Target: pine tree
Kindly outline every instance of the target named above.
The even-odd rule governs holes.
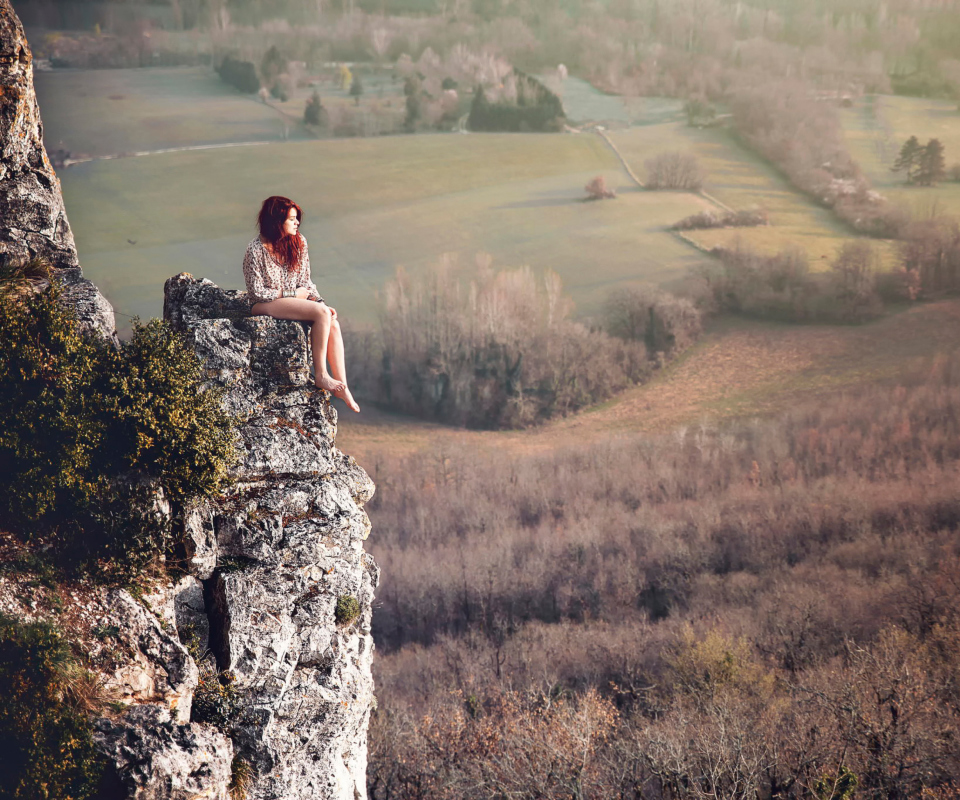
[[[916,136],[911,136],[903,145],[899,154],[891,170],[895,172],[905,171],[906,177],[908,183],[913,183],[915,179],[918,166],[924,149],[920,144]]]
[[[920,185],[929,186],[942,180],[945,175],[946,168],[944,154],[944,146],[935,138],[929,140],[927,144],[922,150],[916,172],[916,180]]]
[[[311,97],[307,102],[304,113],[304,122],[313,125],[322,125],[325,121],[326,111],[323,106],[319,92],[314,91]]]
[[[364,91],[364,89],[359,75],[354,75],[350,88],[349,93],[355,100],[355,104],[359,105],[360,98]]]

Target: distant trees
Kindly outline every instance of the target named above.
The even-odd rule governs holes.
[[[883,309],[878,283],[880,267],[878,254],[869,242],[860,240],[845,244],[831,263],[831,270],[826,273],[811,273],[807,254],[797,249],[784,250],[774,255],[764,255],[741,248],[733,250],[718,249],[714,251],[722,263],[704,267],[703,272],[711,304],[716,310],[756,317],[796,322],[818,321],[844,323],[862,322],[877,316]]]
[[[934,138],[929,140],[926,145],[920,145],[916,136],[912,136],[904,142],[892,168],[894,172],[904,172],[907,183],[929,186],[939,182],[946,176],[946,166],[944,152],[944,147],[938,139]]]
[[[350,86],[349,95],[354,98],[356,105],[359,105],[360,98],[364,92],[364,88],[360,76],[355,74],[352,79]]]
[[[326,124],[327,120],[327,113],[325,108],[323,107],[321,98],[318,91],[314,91],[310,99],[307,101],[304,112],[304,122],[313,125],[318,126]]]
[[[699,162],[695,156],[689,153],[670,152],[659,154],[645,161],[647,176],[646,184],[647,188],[657,190],[671,189],[676,190],[698,190],[702,187],[704,176]]]
[[[272,87],[277,78],[282,74],[287,73],[288,61],[281,53],[276,45],[272,45],[267,51],[261,61],[260,70],[264,85],[268,87]]]
[[[772,81],[739,90],[734,95],[732,106],[734,125],[744,141],[779,168],[795,186],[830,208],[859,232],[884,238],[896,238],[908,220],[901,211],[872,189],[847,150],[840,128],[839,120],[833,103],[813,98],[809,86],[798,82]]]
[[[220,77],[223,81],[233,86],[242,92],[250,94],[258,92],[261,86],[254,63],[247,61],[243,61],[228,55],[221,62],[217,70]]]
[[[919,165],[920,156],[924,149],[920,144],[917,137],[915,135],[907,139],[902,146],[899,154],[891,169],[893,172],[904,172],[908,183],[913,183],[915,178],[916,171]]]
[[[402,271],[385,287],[379,333],[364,342],[357,336],[349,359],[356,365],[354,391],[406,413],[466,426],[489,428],[521,427],[595,403],[643,378],[651,369],[643,343],[622,341],[569,319],[572,303],[563,293],[559,276],[550,272],[537,276],[528,268],[495,272],[482,264],[478,276],[469,282],[454,277],[450,263],[415,278]]]
[[[662,358],[668,358],[681,352],[696,342],[702,330],[701,314],[691,300],[677,297],[654,287],[616,289],[608,295],[604,308],[604,327],[607,332],[622,339],[643,342],[648,352]]]
[[[514,99],[504,96],[494,101],[489,100],[483,86],[478,87],[471,107],[468,124],[472,131],[530,131],[553,132],[562,130],[566,117],[559,97],[536,79],[514,68],[512,75],[516,94]]]

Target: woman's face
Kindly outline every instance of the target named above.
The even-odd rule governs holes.
[[[300,222],[298,217],[296,208],[291,207],[285,220],[282,226],[282,231],[285,236],[293,236],[297,234]]]

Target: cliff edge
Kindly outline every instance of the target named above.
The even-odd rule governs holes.
[[[109,765],[100,797],[110,800],[227,800],[229,796],[261,800],[354,800],[365,797],[366,729],[373,700],[371,616],[379,569],[362,547],[371,527],[363,507],[375,490],[364,470],[335,447],[337,417],[327,394],[310,386],[305,329],[298,323],[250,317],[244,293],[221,290],[208,281],[181,274],[166,282],[164,314],[198,354],[209,385],[223,390],[223,403],[241,422],[230,483],[215,501],[184,508],[157,505],[179,534],[180,549],[163,574],[139,587],[116,588],[74,583],[52,588],[28,573],[0,569],[0,611],[23,621],[48,620],[59,628],[95,674],[110,710],[95,721],[95,743]],[[80,269],[57,178],[42,145],[42,127],[33,87],[31,53],[9,0],[0,0],[0,264],[44,258],[66,285],[65,298],[86,330],[115,340],[113,309]],[[26,548],[4,537],[2,548]]]

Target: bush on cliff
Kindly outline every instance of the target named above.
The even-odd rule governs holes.
[[[70,313],[58,301],[61,289],[55,284],[46,291],[4,292],[0,298],[0,439],[0,509],[7,527],[28,538],[48,538],[62,562],[75,566],[130,575],[149,561],[167,545],[166,503],[213,495],[224,478],[234,445],[233,421],[221,408],[218,394],[204,389],[200,366],[193,351],[163,322],[136,323],[132,340],[117,349],[104,340],[81,333]]]
[[[0,719],[0,752],[4,767],[0,770],[0,797],[16,800],[31,800],[42,797],[64,800],[81,800],[92,795],[98,786],[103,764],[93,745],[90,724],[75,687],[84,683],[82,672],[67,644],[48,623],[22,623],[5,615],[0,615]]]

